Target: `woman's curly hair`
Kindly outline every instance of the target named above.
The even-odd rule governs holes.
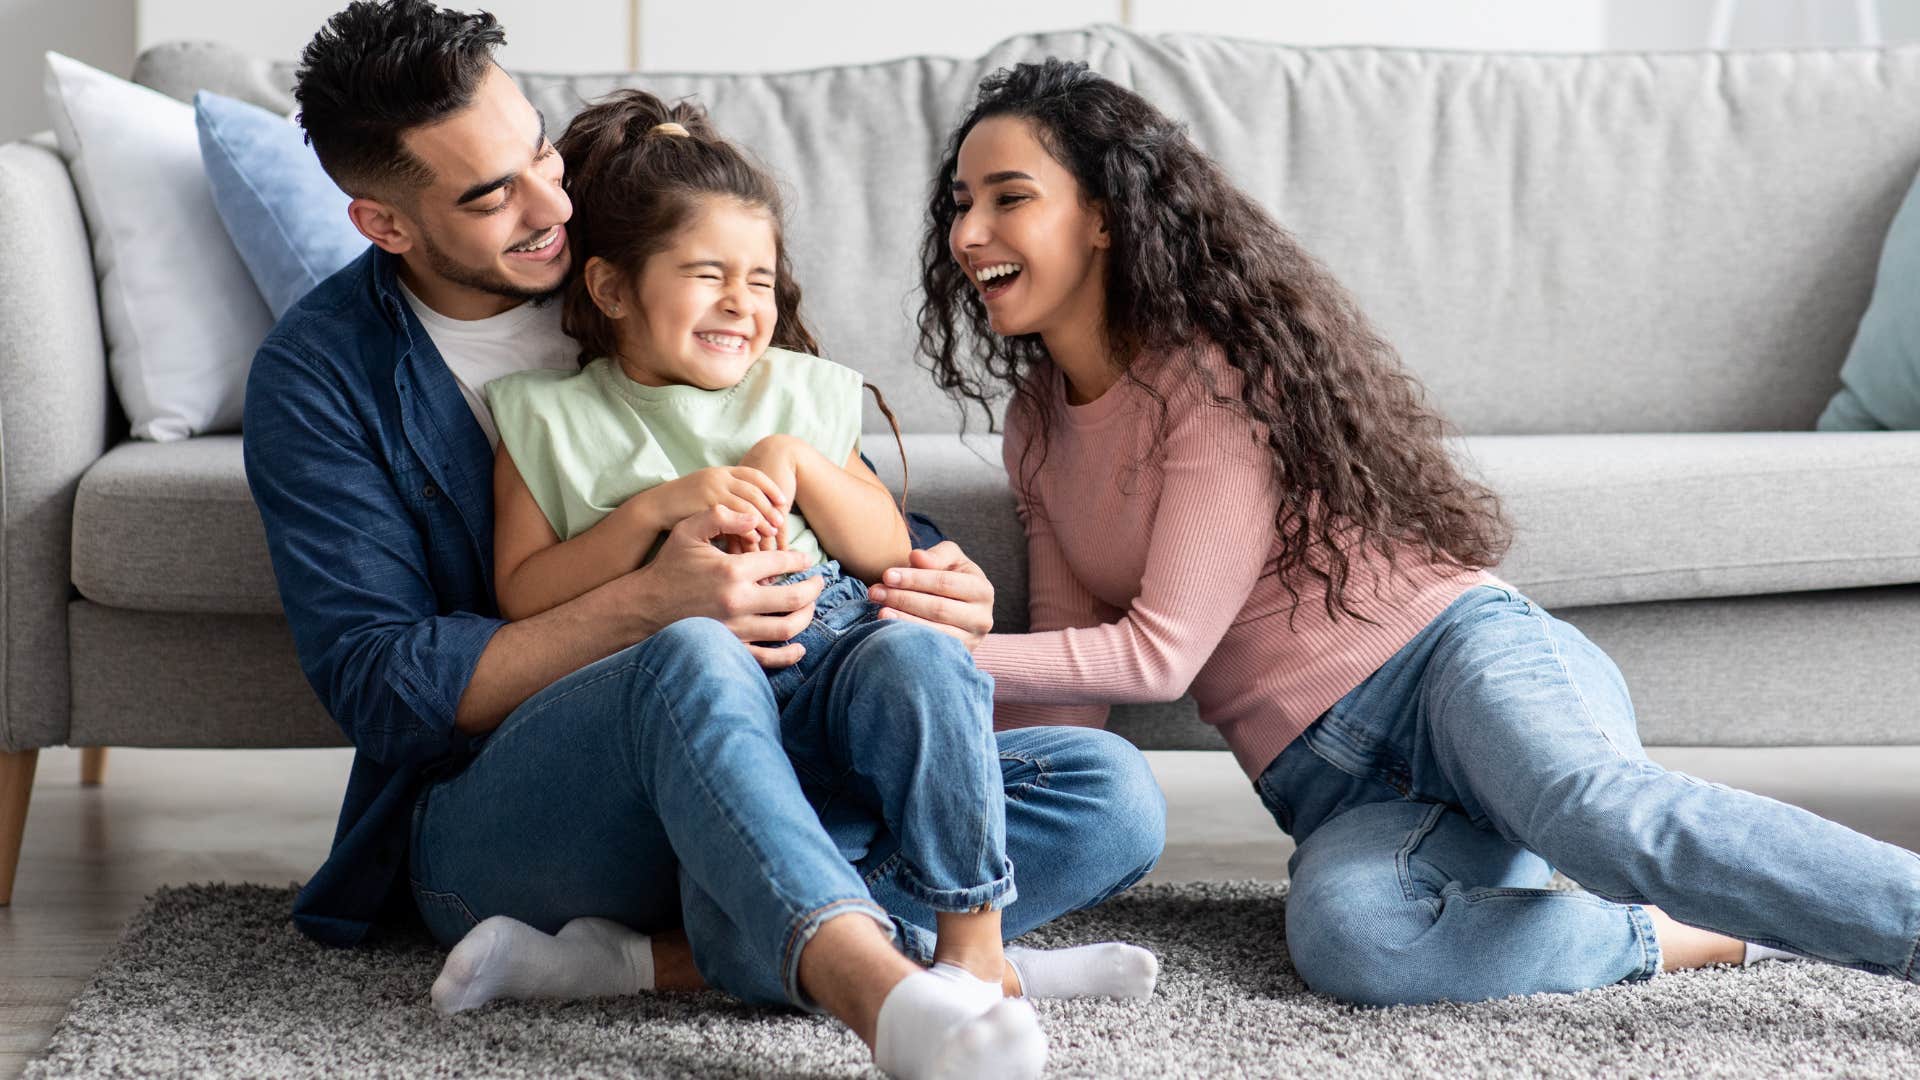
[[[938,382],[960,405],[979,404],[993,430],[993,403],[1012,394],[1014,407],[1047,416],[1050,381],[1032,376],[1051,361],[1040,335],[996,336],[979,295],[949,251],[949,235],[957,213],[952,191],[960,146],[976,125],[993,116],[1023,119],[1050,154],[1077,179],[1085,202],[1100,209],[1110,238],[1105,275],[1105,332],[1119,377],[1146,389],[1159,402],[1161,435],[1167,426],[1166,401],[1132,370],[1141,357],[1194,356],[1196,346],[1214,346],[1243,378],[1237,403],[1206,383],[1217,405],[1237,405],[1255,422],[1276,462],[1278,555],[1270,565],[1299,606],[1301,571],[1325,582],[1327,615],[1364,618],[1347,597],[1355,549],[1372,548],[1397,569],[1406,545],[1419,545],[1432,560],[1476,568],[1497,564],[1512,537],[1494,492],[1463,475],[1443,444],[1448,428],[1393,350],[1368,324],[1347,291],[1188,137],[1183,128],[1138,95],[1077,64],[1053,59],[1000,70],[983,81],[974,107],[950,138],[933,183],[922,251],[924,300],[918,317],[920,348]],[[1035,425],[1038,436],[1024,453],[1015,485],[1025,494],[1045,454],[1045,426]]]

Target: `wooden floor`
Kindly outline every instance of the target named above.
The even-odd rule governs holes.
[[[304,879],[325,855],[350,759],[345,751],[144,751],[117,749],[110,753],[104,787],[81,788],[78,751],[48,750],[41,755],[13,904],[0,910],[0,1078],[16,1076],[43,1047],[60,1017],[145,896],[159,885],[215,881],[288,883]],[[1672,767],[1798,803],[1889,841],[1920,850],[1920,748],[1653,752]],[[1156,753],[1149,756],[1170,802],[1168,853],[1152,878],[1167,881],[1238,878],[1282,879],[1291,845],[1277,832],[1226,754]]]

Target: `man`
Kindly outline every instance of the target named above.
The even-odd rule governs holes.
[[[821,1007],[846,1021],[896,1075],[1023,1070],[1019,1015],[908,989],[926,958],[933,917],[890,880],[893,841],[875,821],[818,819],[755,708],[759,670],[794,663],[793,637],[808,624],[819,583],[759,584],[803,565],[792,552],[722,553],[710,541],[753,524],[718,508],[679,523],[649,565],[529,620],[502,623],[492,600],[491,423],[479,388],[507,371],[575,362],[549,297],[571,267],[561,166],[540,117],[490,57],[504,37],[492,17],[437,10],[424,0],[361,1],[337,14],[306,49],[296,88],[303,126],[372,248],[289,310],[257,354],[246,394],[245,457],[303,670],[357,749],[332,853],[297,899],[295,922],[318,941],[351,946],[379,926],[420,916],[446,942],[493,915],[534,926],[445,972],[468,1005],[491,994],[598,993],[700,986],[701,974],[742,997]],[[1009,935],[1106,898],[1144,875],[1160,852],[1165,808],[1137,750],[1100,731],[1033,729],[1000,734],[1010,859],[1029,869],[1004,917]],[[992,587],[954,543],[939,542],[890,575],[884,599],[897,616],[929,620],[971,647],[991,628]],[[683,880],[710,930],[679,938]],[[1037,960],[1024,990],[1056,978]]]

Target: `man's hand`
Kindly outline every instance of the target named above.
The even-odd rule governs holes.
[[[951,540],[930,548],[909,553],[910,566],[888,569],[881,582],[870,587],[869,599],[884,606],[879,617],[922,622],[961,640],[971,652],[993,627],[994,588],[985,575]]]
[[[758,514],[712,507],[675,524],[652,563],[634,574],[646,581],[646,615],[660,627],[686,617],[709,617],[719,620],[744,642],[765,669],[786,668],[799,660],[805,649],[790,641],[809,625],[825,579],[817,576],[786,585],[763,584],[767,579],[807,569],[810,559],[803,553],[785,550],[729,554],[714,547],[712,541],[721,536],[747,538],[757,536]],[[754,642],[788,642],[780,646],[760,646]]]

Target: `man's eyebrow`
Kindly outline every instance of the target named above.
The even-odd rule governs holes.
[[[989,186],[1014,180],[1034,180],[1034,177],[1027,173],[1015,170],[1007,170],[989,174],[983,179],[983,184]],[[954,192],[968,191],[968,185],[963,181],[955,179],[950,187]]]
[[[456,201],[455,206],[462,206],[481,198],[511,183],[516,173],[477,184],[463,192]],[[539,123],[537,136],[533,151],[536,159],[547,142],[545,114],[536,108],[536,114]]]

